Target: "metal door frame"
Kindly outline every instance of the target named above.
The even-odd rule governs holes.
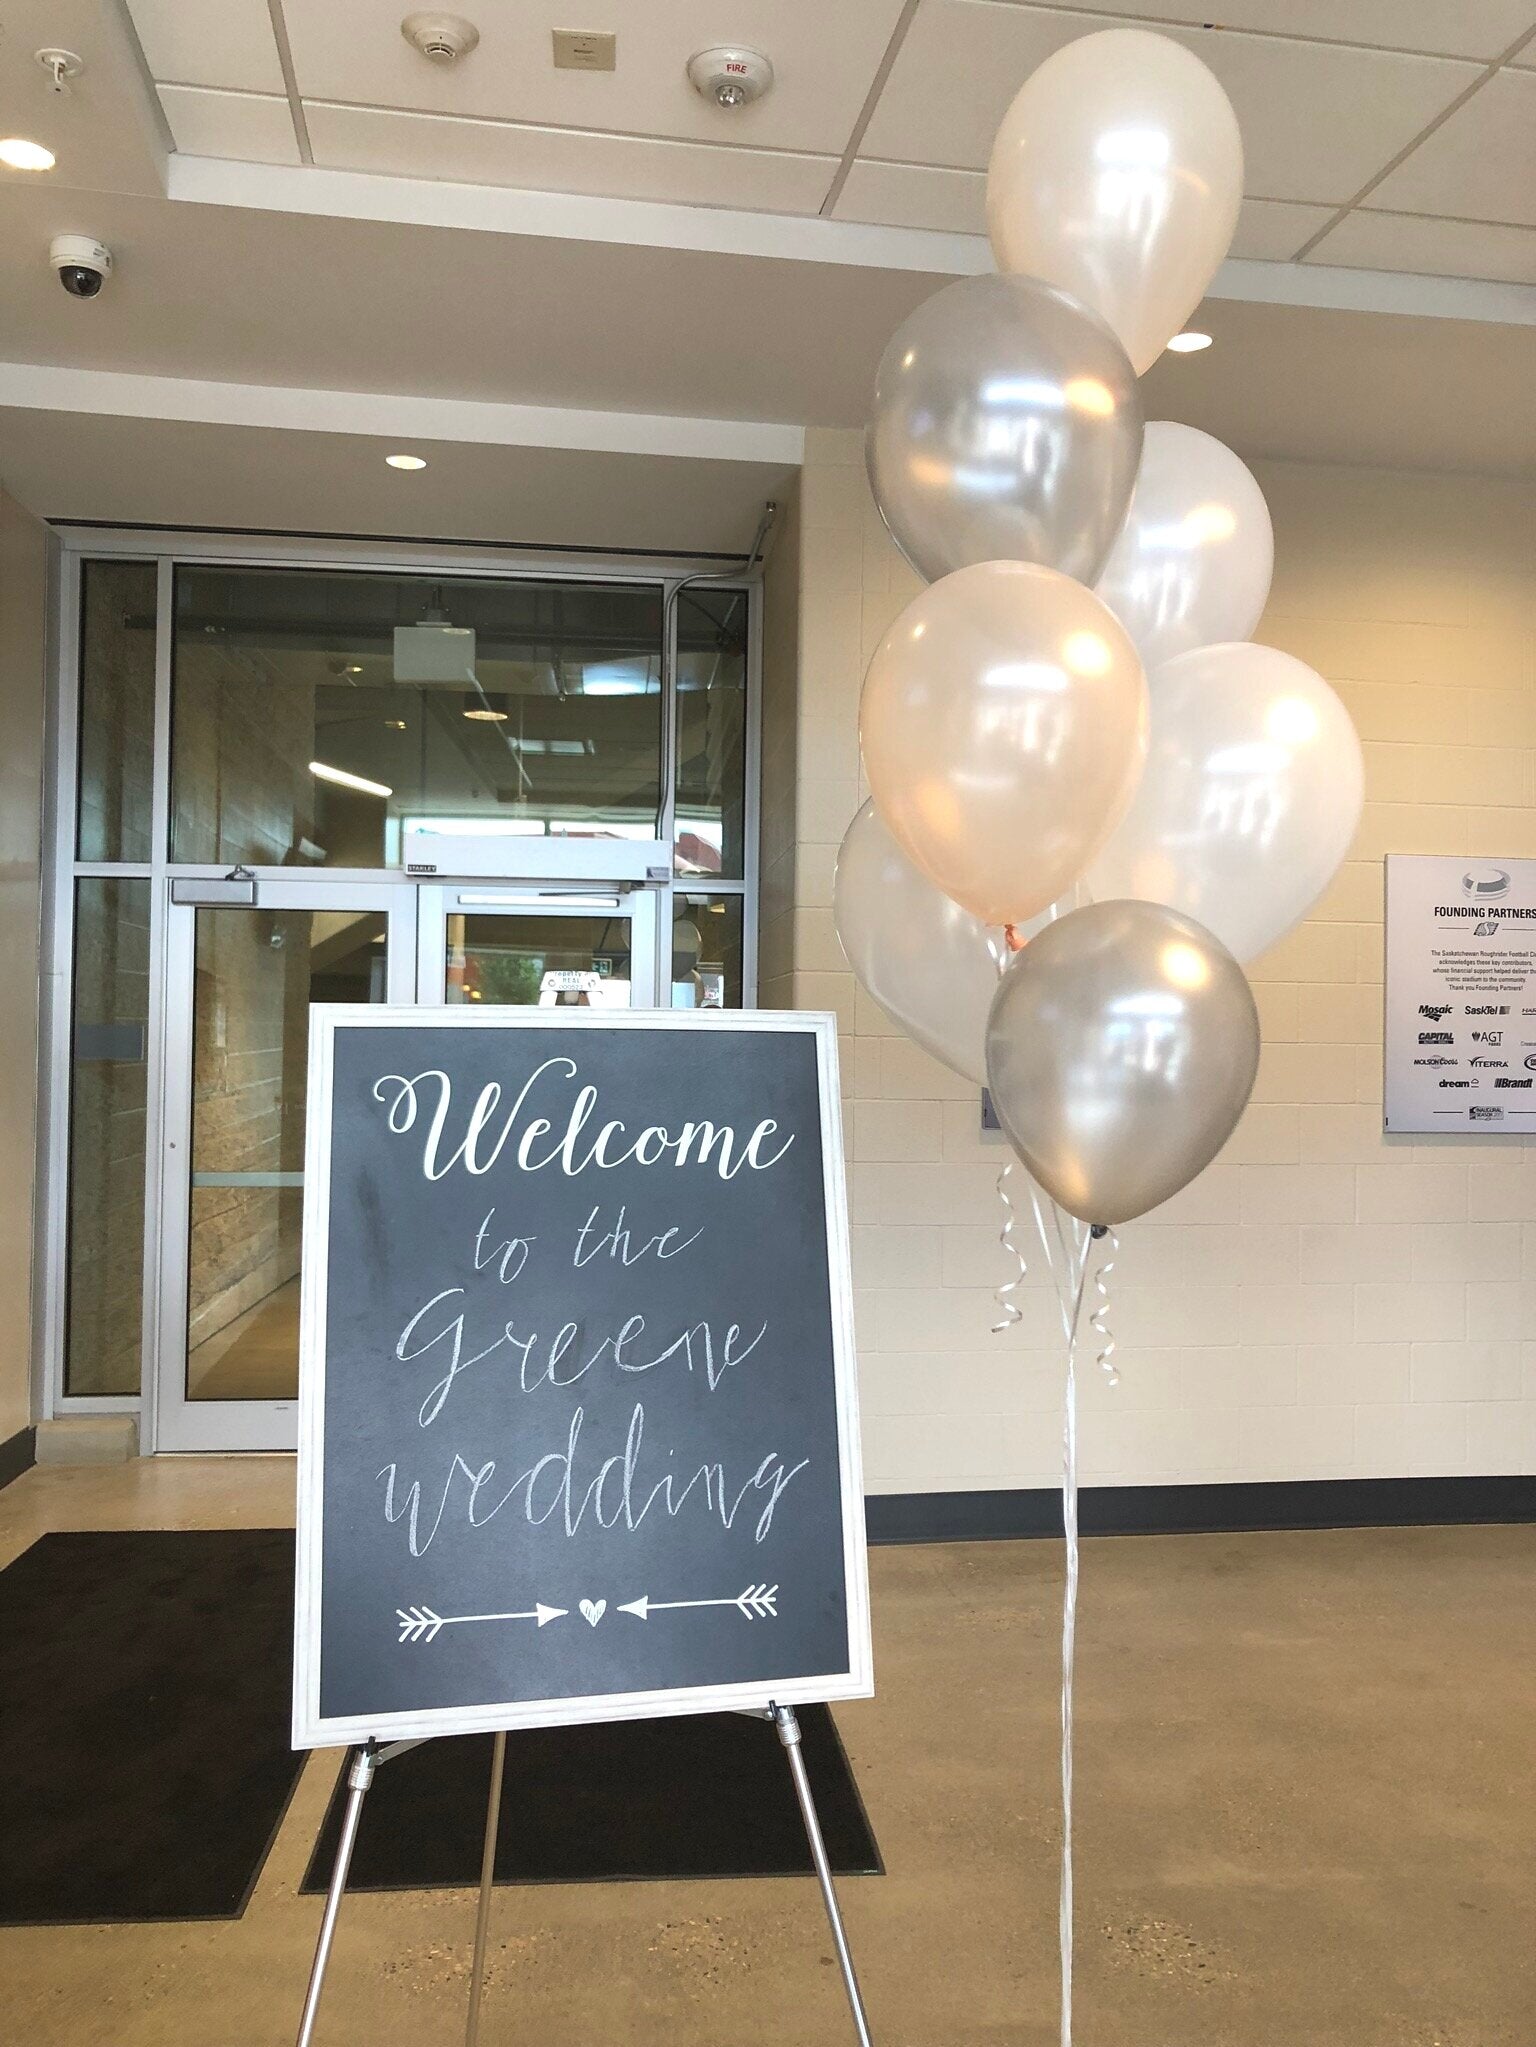
[[[53,635],[45,813],[44,901],[33,1352],[34,1414],[40,1419],[89,1414],[137,1415],[143,1452],[171,1446],[156,1439],[165,1321],[185,1322],[162,1292],[170,1219],[164,1204],[165,1122],[191,1113],[165,1060],[179,1001],[167,973],[172,882],[228,877],[228,866],[170,860],[170,782],[174,575],[181,566],[329,568],[422,576],[654,584],[663,593],[663,810],[657,834],[670,846],[674,828],[677,590],[702,574],[706,585],[749,594],[746,730],[744,867],[738,878],[671,875],[665,887],[637,891],[656,931],[654,991],[664,1001],[670,994],[670,933],[657,895],[720,894],[742,902],[743,1006],[755,1006],[757,986],[762,637],[761,566],[734,558],[542,548],[101,526],[59,521],[50,606]],[[89,1394],[66,1390],[69,1181],[76,885],[87,878],[150,884],[150,915],[140,1392]],[[153,781],[149,848],[142,857],[89,862],[76,853],[81,566],[87,560],[136,560],[155,570],[156,588]],[[390,868],[295,870],[257,867],[258,889],[301,885],[307,892],[340,886],[358,902],[375,887],[402,887],[415,913],[417,885]],[[189,1050],[190,1007],[179,1043]]]
[[[196,920],[199,908],[217,908],[234,915],[276,910],[354,910],[387,916],[386,1000],[409,1003],[414,999],[416,968],[416,890],[402,881],[340,882],[307,875],[301,880],[255,880],[249,905],[185,899],[199,892],[196,880],[167,883],[163,947],[163,1029],[159,1071],[185,1077],[185,1084],[165,1090],[159,1135],[159,1266],[145,1277],[158,1290],[157,1338],[144,1412],[145,1452],[290,1451],[296,1447],[297,1400],[190,1400],[186,1394],[189,1294]]]

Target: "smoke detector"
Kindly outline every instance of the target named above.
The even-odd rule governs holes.
[[[766,94],[773,84],[774,74],[771,62],[759,53],[735,47],[717,47],[697,53],[688,61],[687,72],[691,83],[703,97],[727,110],[753,103]]]
[[[474,24],[460,16],[432,11],[408,14],[401,22],[401,32],[406,41],[432,62],[444,66],[452,65],[475,48],[480,40],[480,32]]]

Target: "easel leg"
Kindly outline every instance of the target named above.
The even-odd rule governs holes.
[[[477,2047],[490,1914],[493,1892],[495,1858],[502,1797],[506,1743],[506,1731],[498,1731],[494,1738],[473,1956],[470,1996],[465,2038],[466,2047]]]
[[[355,1752],[348,1778],[349,1794],[330,1884],[328,1889],[296,2046],[311,2047],[336,1926],[354,1847],[364,1799],[376,1772],[380,1754],[376,1744],[372,1741]]]
[[[827,1914],[859,2047],[871,2047],[871,2036],[842,1921],[815,1804],[801,1750],[801,1733],[794,1709],[775,1705],[770,1712],[788,1759],[815,1870]]]

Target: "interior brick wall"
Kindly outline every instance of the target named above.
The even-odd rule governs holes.
[[[1224,1153],[1187,1191],[1125,1232],[1112,1290],[1121,1384],[1085,1370],[1082,1465],[1090,1482],[1127,1483],[1508,1472],[1536,1465],[1536,1152],[1520,1136],[1386,1137],[1381,1130],[1382,854],[1404,852],[1536,857],[1536,490],[1506,479],[1260,463],[1277,530],[1275,589],[1257,637],[1306,659],[1337,687],[1357,721],[1367,760],[1366,812],[1346,866],[1308,920],[1251,969],[1266,1039],[1255,1097]],[[1051,1484],[1059,1473],[1061,1328],[1036,1257],[1016,1329],[993,1337],[993,1289],[1011,1270],[998,1242],[997,1169],[1009,1154],[980,1130],[976,1091],[910,1044],[855,984],[836,939],[831,910],[835,848],[863,795],[856,730],[858,690],[872,646],[919,586],[886,537],[865,484],[859,433],[812,430],[798,499],[768,570],[764,688],[763,1002],[833,1010],[840,1021],[867,1477],[873,1492]]]

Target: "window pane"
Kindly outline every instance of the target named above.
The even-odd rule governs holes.
[[[355,573],[197,569],[177,573],[173,712],[173,859],[226,864],[374,867],[399,862],[402,823],[412,818],[507,835],[656,836],[660,797],[660,593],[655,587],[472,580],[444,581]]]
[[[678,723],[675,868],[679,875],[742,877],[744,872],[744,780],[745,766],[748,592],[695,589],[681,590],[677,603],[677,667]]]
[[[261,910],[201,908],[196,912],[186,1394],[189,1400],[293,1399],[298,1383],[299,1303],[309,1015],[315,1003],[384,1001],[387,982],[387,918],[367,910]]]
[[[675,899],[672,962],[672,1007],[677,1008],[739,1008],[743,1006],[743,898],[737,895],[717,896],[679,893]]]
[[[66,1291],[65,1391],[72,1395],[136,1394],[139,1390],[145,1183],[147,1013],[150,892],[148,879],[81,879],[76,886],[74,954],[74,1037],[71,1083],[68,1273]]]
[[[451,914],[447,919],[446,1001],[459,1004],[472,1002],[490,1005],[623,1008],[631,1005],[631,922],[629,916],[597,914],[561,916],[498,914],[476,916]]]
[[[89,861],[150,860],[155,673],[157,567],[151,562],[87,561],[81,569],[78,858]]]

